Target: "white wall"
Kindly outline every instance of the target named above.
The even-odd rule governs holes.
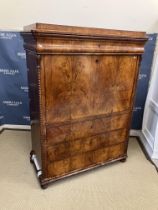
[[[145,106],[143,123],[142,130],[143,136],[144,134],[143,143],[144,145],[149,154],[152,159],[157,159],[158,161],[158,93],[157,89],[158,79],[158,38],[157,40],[156,47],[154,56],[154,60],[152,68],[152,72],[149,89]]]
[[[134,30],[141,30],[146,31],[149,33],[158,32],[158,0],[0,0],[0,28],[10,30],[21,30],[25,24],[26,25],[36,22],[43,22],[60,24],[73,25],[84,26],[99,27],[119,29]]]

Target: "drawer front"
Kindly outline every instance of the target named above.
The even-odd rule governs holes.
[[[63,142],[67,142],[72,141],[78,139],[85,138],[111,131],[120,129],[125,128],[127,127],[130,113],[126,113],[121,115],[121,114],[114,116],[110,117],[103,117],[97,118],[90,120],[81,121],[77,122],[73,122],[70,124],[55,126],[51,125],[47,126],[47,144],[52,145],[59,144],[57,143]]]
[[[120,129],[122,130],[113,131],[109,133],[102,134],[90,137],[71,141],[63,142],[53,146],[48,146],[47,149],[47,156],[49,161],[51,162],[64,159],[70,157],[78,155],[81,153],[84,153],[96,150],[98,150],[101,148],[107,147],[126,141],[127,134],[127,130],[125,129]]]
[[[52,162],[48,162],[48,177],[53,178],[54,178],[66,175],[66,174],[70,174],[76,171],[84,170],[84,169],[98,165],[124,156],[126,151],[126,143],[119,143],[119,144],[107,147],[103,147],[97,150],[89,151],[82,153],[77,154],[61,160],[57,160]]]
[[[133,90],[133,85],[135,80],[137,60],[135,56],[125,56],[112,55],[114,56],[107,55],[93,56],[79,55],[73,56],[57,55],[43,56],[43,65],[47,67],[45,71],[47,72],[45,76],[46,92],[46,119],[47,123],[52,123],[63,122],[67,120],[78,119],[86,117],[125,111],[131,107],[131,102]]]

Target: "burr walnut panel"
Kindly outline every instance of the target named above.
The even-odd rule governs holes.
[[[89,117],[87,116],[106,114],[123,111],[129,109],[130,109],[131,99],[132,94],[133,90],[133,82],[132,82],[135,78],[135,71],[137,62],[137,58],[134,56],[44,56],[43,60],[44,66],[46,66],[45,72],[46,70],[47,74],[45,75],[46,85],[46,119],[47,123],[51,123],[60,122],[67,120],[74,119],[79,119],[83,117]],[[49,67],[45,64],[49,63]]]
[[[85,152],[86,153],[81,153],[74,156],[69,157],[64,159],[51,162],[48,165],[48,177],[57,177],[65,175],[69,173],[69,172],[73,172],[77,170],[77,171],[85,168],[95,166],[96,164],[100,164],[106,162],[104,161],[109,161],[115,159],[116,159],[123,155],[125,151],[126,145],[125,143],[121,143],[113,146],[107,147],[103,147],[97,150]]]
[[[124,113],[126,114],[120,114],[115,116],[103,117],[98,117],[93,119],[85,120],[81,120],[77,122],[69,123],[62,125],[57,125],[59,124],[53,125],[48,125],[46,131],[47,129],[47,144],[51,144],[52,145],[57,144],[61,142],[70,141],[77,139],[84,138],[114,130],[119,129],[126,128],[126,127],[128,123],[128,113]]]
[[[89,137],[85,138],[83,138],[71,141],[65,141],[53,146],[48,146],[47,150],[48,152],[48,160],[51,162],[58,160],[61,160],[69,157],[70,156],[74,156],[78,154],[87,152],[100,149],[104,147],[108,147],[122,142],[125,142],[127,137],[127,130],[125,129],[119,129],[121,130],[117,130],[110,132],[104,133]]]

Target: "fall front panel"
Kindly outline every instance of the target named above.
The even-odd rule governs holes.
[[[136,56],[110,56],[104,55],[100,56],[74,55],[76,56],[64,55],[50,55],[48,56],[43,56],[42,61],[45,73],[46,95],[46,122],[49,124],[85,118],[92,116],[95,116],[119,112],[127,110],[131,108],[131,103],[133,90],[133,86],[136,75],[137,60]]]

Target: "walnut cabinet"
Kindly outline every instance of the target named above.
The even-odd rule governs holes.
[[[125,161],[127,156],[127,150],[130,124],[131,120],[133,104],[140,61],[147,38],[145,32],[135,32],[93,28],[64,26],[49,24],[36,23],[25,27],[22,33],[24,40],[24,47],[26,51],[28,72],[31,123],[32,143],[32,148],[30,160],[34,165],[42,187],[44,188],[51,182],[91,169],[116,161]]]

